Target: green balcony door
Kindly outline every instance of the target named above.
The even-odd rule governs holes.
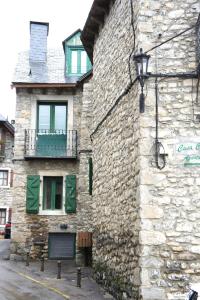
[[[38,103],[38,116],[37,129],[36,148],[37,156],[54,156],[52,157],[61,156],[66,156],[67,142],[67,104],[58,103],[60,104],[54,103]]]

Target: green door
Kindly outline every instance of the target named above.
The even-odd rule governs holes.
[[[67,142],[67,104],[61,104],[50,103],[52,104],[44,103],[39,103],[38,108],[38,119],[36,145],[36,150],[37,156],[54,156],[52,157],[61,156],[66,156]]]

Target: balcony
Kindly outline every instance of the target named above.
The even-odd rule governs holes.
[[[43,158],[52,159],[50,158],[57,159],[76,159],[77,155],[77,131],[75,130],[63,131],[65,130],[39,130],[32,129],[28,130],[25,130],[25,151],[24,156],[26,160],[35,159],[45,159]]]

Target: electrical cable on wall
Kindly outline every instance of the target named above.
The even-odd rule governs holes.
[[[156,76],[155,81],[155,131],[156,129],[155,138],[155,164],[158,169],[161,170],[165,167],[166,163],[166,161],[165,156],[166,158],[164,146],[162,144],[159,140],[159,136],[158,132],[159,126],[159,117],[158,108],[159,94],[158,83],[158,79]],[[158,57],[157,48],[155,48],[155,66],[156,74],[158,71]],[[162,38],[161,37],[160,33],[158,36],[158,39]],[[162,163],[160,165],[160,159],[162,159]],[[162,156],[161,153],[161,148],[162,150]]]
[[[134,15],[133,6],[132,0],[130,0],[131,14],[131,26],[133,30],[133,38],[134,42],[133,43],[133,47],[130,53],[128,61],[128,66],[130,82],[129,82],[124,90],[116,100],[112,106],[106,114],[102,119],[97,125],[93,132],[92,132],[90,136],[92,141],[92,139],[93,135],[97,132],[100,127],[118,104],[123,97],[128,94],[133,85],[137,82],[137,76],[133,81],[131,73],[131,59],[133,54],[135,50],[136,38]],[[160,77],[167,78],[196,78],[196,71],[189,73],[184,73],[164,74],[157,74],[154,76],[154,74],[148,74],[152,77]],[[196,24],[195,24],[181,32],[170,38],[162,42],[146,51],[145,53],[147,53],[157,48],[182,35],[196,27]],[[165,154],[164,157],[166,156]]]
[[[156,99],[155,106],[156,112],[155,116],[156,128],[155,145],[155,159],[156,167],[161,170],[166,166],[166,156],[169,155],[165,153],[165,150],[163,144],[159,141],[158,132],[158,125],[159,121],[158,106],[159,95],[158,86],[158,81],[156,77],[155,79],[155,95]]]
[[[148,53],[153,50],[163,45],[176,38],[191,30],[196,27],[196,24],[188,28],[183,31],[182,31],[178,34],[162,42],[146,51],[144,52],[147,53]]]
[[[200,79],[200,74],[199,72],[198,77],[196,89],[196,104],[199,104],[199,93]]]
[[[132,56],[135,51],[136,37],[135,27],[134,22],[135,24],[134,17],[134,13],[132,0],[130,0],[131,14],[131,25],[133,33],[133,47],[131,53],[130,53],[128,62],[129,74],[130,82],[132,83],[131,67],[131,60]]]
[[[106,114],[102,119],[97,125],[95,129],[93,131],[90,136],[91,140],[92,140],[93,135],[97,132],[100,127],[111,114],[114,109],[118,104],[123,97],[128,94],[133,85],[137,82],[137,77],[134,79],[132,79],[131,70],[131,60],[132,56],[135,51],[136,39],[135,25],[134,24],[135,22],[134,17],[134,13],[132,0],[128,0],[130,1],[131,13],[131,26],[133,33],[133,46],[128,59],[128,64],[129,78],[130,82],[128,83],[126,87],[120,95],[115,101],[111,108],[110,108]]]
[[[195,114],[194,99],[193,95],[194,91],[194,80],[192,77],[192,87],[191,94],[192,104],[192,108],[193,122],[195,123],[199,123],[199,121],[197,121],[198,119],[197,117],[195,121]]]

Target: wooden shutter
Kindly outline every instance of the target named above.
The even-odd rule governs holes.
[[[92,158],[89,158],[88,162],[89,166],[89,194],[92,195],[93,180],[93,165]]]
[[[26,204],[26,212],[32,214],[37,214],[39,210],[39,199],[40,181],[40,176],[38,175],[28,175],[27,178],[27,185]]]
[[[92,233],[90,232],[78,232],[78,247],[91,247],[92,245]]]
[[[65,209],[66,213],[75,213],[76,211],[76,175],[67,175],[66,178],[66,194],[65,205]]]

